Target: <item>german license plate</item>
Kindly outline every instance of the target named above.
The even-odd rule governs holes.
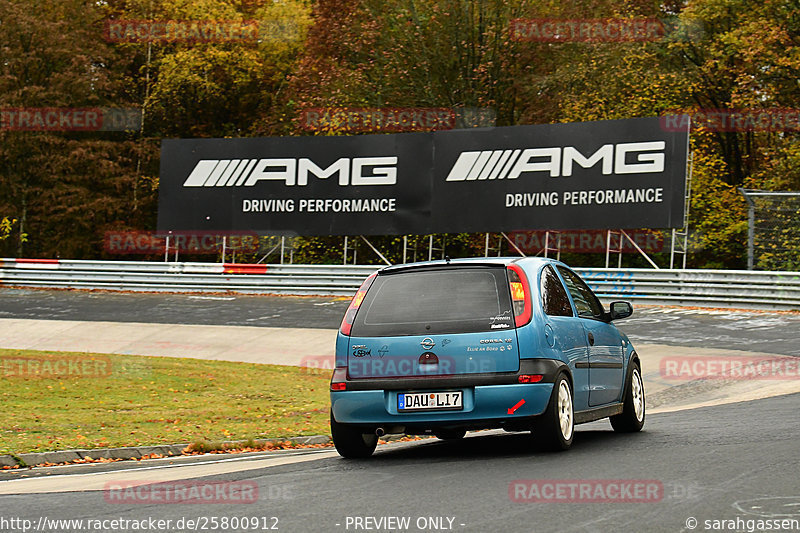
[[[398,394],[398,411],[439,410],[459,410],[463,408],[463,391],[449,391],[445,392],[405,393]]]

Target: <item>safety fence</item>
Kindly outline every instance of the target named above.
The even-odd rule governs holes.
[[[300,295],[352,295],[366,276],[381,267],[368,265],[342,265],[260,264],[67,260],[0,259],[0,286],[126,291],[173,292],[225,292]],[[729,271],[715,270],[616,269],[576,268],[602,300],[622,299],[635,302],[665,305],[784,310],[800,310],[800,272]]]

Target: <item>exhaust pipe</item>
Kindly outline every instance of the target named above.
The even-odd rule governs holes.
[[[375,431],[376,436],[381,437],[385,435],[385,429],[382,427],[378,427]]]

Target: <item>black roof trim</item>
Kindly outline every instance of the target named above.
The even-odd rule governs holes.
[[[507,261],[456,261],[447,262],[443,261],[408,264],[388,266],[378,271],[378,275],[385,275],[411,271],[437,270],[442,269],[467,267],[472,268],[504,268],[510,263]]]

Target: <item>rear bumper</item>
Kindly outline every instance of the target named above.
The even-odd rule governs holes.
[[[342,423],[369,426],[403,426],[406,433],[411,428],[456,427],[498,427],[524,421],[524,419],[542,414],[547,406],[553,387],[552,382],[531,384],[493,385],[443,389],[445,390],[463,390],[463,409],[456,411],[431,411],[397,412],[397,396],[400,391],[387,391],[375,390],[331,392],[333,415],[336,421]],[[524,400],[523,404],[517,407],[513,414],[509,414],[508,410],[519,404],[520,400]],[[432,389],[415,389],[419,391],[442,391],[441,387]]]
[[[331,392],[332,413],[337,422],[358,425],[373,429],[378,426],[397,427],[402,425],[404,433],[439,427],[483,428],[521,425],[529,418],[542,414],[546,408],[552,392],[555,376],[564,363],[560,361],[545,359],[522,359],[519,372],[416,378],[371,379],[347,380],[347,390]],[[463,390],[463,409],[455,411],[426,411],[398,412],[398,394],[404,392],[448,391]],[[517,377],[521,374],[540,374],[544,376],[541,382],[530,384],[520,384]],[[510,415],[508,409],[514,409]]]

